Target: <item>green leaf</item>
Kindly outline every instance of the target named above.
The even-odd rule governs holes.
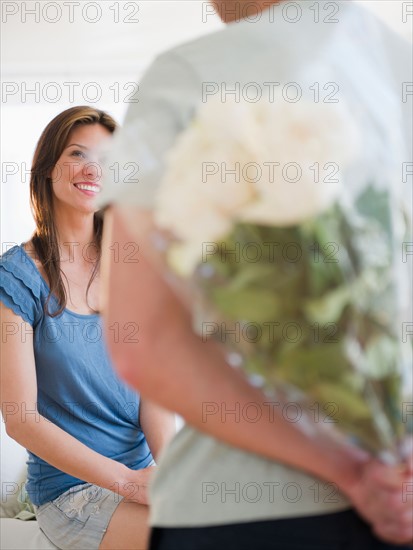
[[[335,418],[339,423],[352,424],[360,420],[371,418],[372,413],[362,394],[357,394],[351,391],[347,388],[339,385],[328,383],[321,383],[313,389],[313,397],[321,403],[334,403],[337,408],[337,413]]]
[[[309,321],[322,323],[337,322],[341,316],[343,310],[351,301],[351,288],[348,286],[342,286],[334,290],[329,292],[321,298],[314,300],[307,300],[304,305],[304,311]]]
[[[236,274],[233,278],[229,286],[230,291],[236,291],[241,290],[247,287],[256,286],[261,286],[268,287],[268,285],[274,277],[276,273],[276,269],[273,265],[258,263],[243,266]]]
[[[309,390],[314,386],[320,383],[329,381],[337,383],[345,383],[345,377],[350,368],[344,349],[341,343],[332,343],[307,347],[296,348],[284,346],[282,352],[274,360],[274,364],[280,377],[287,382],[296,385],[305,391]]]
[[[385,336],[379,336],[371,339],[367,344],[365,352],[366,366],[368,370],[366,374],[370,377],[375,379],[384,378],[397,372],[398,346],[397,341]]]
[[[212,301],[221,312],[233,320],[239,320],[260,323],[277,319],[280,306],[279,300],[274,292],[257,289],[245,289],[235,290],[228,287],[223,288],[217,288],[211,290]]]
[[[385,229],[386,233],[391,234],[391,217],[390,210],[389,191],[381,191],[376,189],[370,184],[357,199],[356,204],[358,211],[365,217],[373,218],[375,220]]]

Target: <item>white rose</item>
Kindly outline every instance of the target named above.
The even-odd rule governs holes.
[[[201,108],[199,118],[179,137],[175,146],[167,157],[167,169],[158,193],[155,211],[155,221],[159,227],[170,231],[184,243],[188,243],[190,252],[184,257],[196,257],[195,250],[201,251],[203,242],[211,242],[230,231],[237,211],[252,201],[256,193],[251,184],[243,180],[238,183],[231,175],[223,182],[221,167],[223,162],[229,169],[247,154],[243,144],[248,143],[248,135],[243,124],[248,116],[253,115],[245,105],[238,105],[228,111],[221,102],[214,102],[213,106],[206,104]],[[227,121],[223,115],[227,113]]]
[[[202,243],[225,237],[236,221],[282,226],[297,224],[318,214],[333,204],[340,194],[342,173],[359,147],[358,133],[349,112],[342,104],[315,103],[303,100],[297,103],[253,103],[231,101],[223,103],[217,98],[201,106],[194,122],[178,139],[175,146],[168,156],[166,171],[157,197],[155,220],[159,226],[172,232],[181,242],[174,252],[175,258],[180,257],[187,272],[201,259]],[[227,170],[233,170],[237,162],[242,167],[249,163],[257,163],[263,168],[268,162],[279,163],[275,181],[269,181],[269,172],[262,171],[262,176],[253,181],[244,179],[242,168],[240,182],[229,174],[224,182],[221,164]],[[280,176],[286,163],[296,163],[302,172],[299,180],[291,184],[292,168],[287,172],[288,182]],[[323,167],[328,162],[338,165],[338,173],[328,180]],[[319,164],[319,181],[315,182],[313,166]],[[206,174],[207,165],[211,172]]]
[[[280,226],[286,226],[298,224],[324,211],[338,199],[342,190],[342,177],[344,169],[354,157],[359,147],[359,138],[357,130],[348,111],[340,104],[315,104],[308,101],[302,101],[294,104],[278,105],[268,109],[262,128],[268,157],[266,161],[277,162],[281,165],[276,169],[274,181],[262,178],[255,182],[258,197],[255,202],[238,212],[238,219],[251,222]],[[326,163],[330,163],[327,171],[323,170]],[[338,170],[331,176],[335,164]],[[318,170],[318,181],[315,177]]]

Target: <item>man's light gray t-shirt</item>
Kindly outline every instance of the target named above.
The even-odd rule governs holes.
[[[164,168],[165,154],[193,118],[199,105],[212,94],[238,94],[241,100],[254,101],[258,89],[271,101],[294,102],[303,97],[326,102],[345,100],[363,129],[363,157],[349,180],[355,189],[369,179],[394,188],[395,193],[411,201],[411,187],[402,183],[401,164],[411,160],[412,128],[411,124],[412,100],[403,83],[413,82],[411,47],[363,9],[350,2],[308,2],[302,0],[273,6],[259,17],[229,25],[225,29],[174,49],[157,58],[140,82],[139,102],[129,108],[123,128],[116,137],[109,164],[112,168],[98,202],[101,206],[113,202],[151,208]],[[346,509],[350,504],[332,485],[289,467],[231,447],[186,426],[177,435],[163,454],[151,492],[151,524],[157,526],[200,526],[328,513]]]

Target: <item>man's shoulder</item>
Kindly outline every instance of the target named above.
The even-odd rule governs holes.
[[[167,62],[173,59],[180,62],[190,64],[199,64],[200,60],[205,61],[206,59],[217,62],[219,59],[219,53],[222,52],[222,48],[231,49],[234,39],[239,35],[243,35],[245,30],[245,25],[241,22],[234,24],[225,26],[214,31],[204,35],[177,45],[163,52],[157,57],[157,61]]]
[[[179,63],[200,73],[204,70],[228,68],[228,65],[239,67],[245,65],[242,61],[247,61],[252,57],[262,54],[266,55],[273,50],[272,45],[281,40],[267,18],[263,17],[255,23],[244,20],[225,25],[221,28],[204,35],[177,45],[159,55],[157,61],[165,64],[169,62]]]
[[[231,30],[228,26],[224,26],[213,31],[203,35],[184,42],[178,44],[165,52],[167,54],[182,56],[185,56],[195,51],[202,50],[208,45],[213,44],[217,41],[220,42],[221,40],[226,38]]]

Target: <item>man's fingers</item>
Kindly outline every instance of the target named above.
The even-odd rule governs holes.
[[[404,470],[398,466],[396,467],[391,467],[383,464],[379,462],[372,462],[368,469],[368,475],[372,481],[378,484],[381,488],[386,489],[390,491],[395,490],[393,491],[401,490],[403,481],[405,481],[404,477],[405,475],[405,470]]]

